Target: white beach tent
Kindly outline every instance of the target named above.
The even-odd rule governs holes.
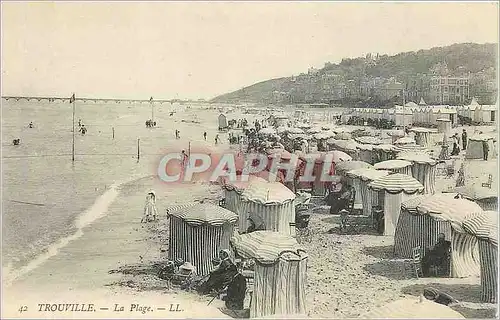
[[[423,185],[411,176],[403,174],[395,173],[376,179],[368,185],[368,188],[383,194],[384,226],[384,235],[394,235],[395,230],[400,212],[401,204],[402,202],[419,195],[423,192]]]
[[[476,238],[466,233],[463,228],[462,225],[468,215],[475,213],[481,213],[484,211],[475,203],[466,199],[451,197],[446,194],[437,194],[424,199],[417,207],[418,214],[428,215],[433,219],[448,223],[450,227],[451,255],[451,276],[459,278],[477,276],[480,274],[478,243]]]
[[[241,196],[246,187],[248,186],[251,181],[258,180],[260,179],[262,183],[267,182],[262,178],[255,176],[251,175],[248,177],[248,181],[242,181],[241,176],[239,177],[238,181],[229,181],[229,179],[224,179],[223,184],[222,182],[222,187],[224,191],[225,199],[225,208],[239,215],[239,210],[241,206],[242,202],[242,198]]]
[[[263,182],[259,180],[252,180],[243,192],[241,196],[242,200],[241,208],[239,211],[239,230],[246,231],[250,225],[248,220],[250,212],[258,216],[264,221],[265,229],[291,235],[295,235],[295,228],[291,228],[291,223],[295,223],[295,209],[294,204],[295,194],[282,184],[278,182]]]
[[[423,297],[420,298],[408,297],[388,303],[388,304],[373,310],[361,316],[360,319],[466,319],[463,315],[447,306],[428,300]]]
[[[213,258],[217,257],[220,250],[226,249],[230,249],[229,241],[234,232],[234,230],[238,217],[235,213],[216,205],[200,203],[184,204],[167,208],[167,216],[170,221],[169,252],[169,259],[174,260],[180,258],[192,264],[196,267],[197,274],[203,276],[209,274],[212,267],[211,262]]]
[[[378,145],[374,145],[372,150],[373,154],[373,159],[374,157],[373,163],[381,162],[382,161],[391,160],[396,158],[396,149],[394,145],[390,144],[382,144]]]
[[[429,194],[435,194],[435,184],[436,172],[437,160],[430,158],[428,154],[420,152],[418,153],[410,152],[405,153],[401,153],[397,159],[409,161],[412,163],[411,170],[411,175],[424,185],[424,193]]]
[[[482,187],[479,183],[474,183],[459,187],[453,188],[451,190],[452,193],[459,194],[464,198],[475,202],[485,211],[498,211],[498,193],[496,189],[491,189],[487,187]]]
[[[498,211],[485,211],[485,212],[468,216],[462,223],[463,229],[468,233],[478,239],[480,260],[481,294],[481,301],[489,303],[496,303],[498,300],[498,279],[497,275],[498,269]]]
[[[449,119],[443,118],[439,118],[435,120],[438,127],[438,133],[446,134],[447,137],[450,137],[451,131],[451,120]]]
[[[306,288],[307,254],[294,238],[280,233],[269,231],[256,231],[251,233],[239,235],[235,234],[231,241],[234,251],[244,259],[251,259],[255,260],[254,279],[254,287],[250,312],[250,318],[264,317],[276,314],[306,314]]]
[[[413,128],[409,130],[415,133],[415,140],[416,144],[421,146],[427,148],[432,146],[431,137],[431,130],[426,128]]]
[[[357,148],[358,160],[366,162],[373,165],[374,161],[373,150],[374,145],[368,144],[358,144]]]
[[[378,193],[368,189],[368,184],[377,179],[389,174],[389,172],[381,170],[376,170],[372,168],[361,168],[353,170],[347,172],[347,176],[352,179],[355,188],[360,191],[356,193],[356,199],[359,199],[361,202],[364,216],[371,216],[373,207],[378,205]]]
[[[412,174],[412,163],[408,161],[403,160],[399,160],[395,159],[397,160],[388,160],[374,164],[374,168],[377,170],[385,170],[389,171],[393,173],[399,173],[411,176]]]
[[[495,143],[496,142],[494,138],[488,135],[482,134],[472,136],[468,138],[467,148],[465,158],[468,159],[483,159],[483,143],[487,143],[489,147],[489,151],[488,156],[490,158],[496,158],[497,154]]]

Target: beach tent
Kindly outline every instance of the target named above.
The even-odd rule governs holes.
[[[231,243],[236,253],[244,259],[251,259],[255,260],[254,277],[254,287],[250,312],[250,318],[264,317],[276,314],[306,314],[306,298],[307,274],[307,254],[293,238],[276,232],[266,231],[256,231],[248,234],[236,235],[231,239]]]
[[[432,146],[431,137],[431,130],[430,130],[426,128],[413,128],[409,130],[415,133],[415,140],[416,144],[421,146],[427,148]]]
[[[482,134],[478,135],[472,136],[468,138],[467,148],[465,158],[468,159],[483,159],[483,142],[486,142],[488,144],[489,148],[488,158],[496,158],[495,139],[490,136]]]
[[[373,148],[373,154],[374,158],[373,162],[375,163],[383,161],[395,159],[396,157],[396,149],[394,145],[390,144],[381,144],[379,145],[374,145]]]
[[[352,179],[356,193],[355,201],[361,204],[363,211],[363,216],[371,216],[373,207],[378,205],[378,194],[372,190],[368,189],[368,184],[374,180],[380,178],[389,174],[389,171],[380,170],[376,170],[372,168],[361,168],[353,170],[347,172],[347,176]]]
[[[416,141],[412,138],[408,136],[406,136],[398,139],[392,143],[396,146],[409,145],[415,145],[416,143]]]
[[[363,161],[373,165],[374,164],[374,160],[373,149],[374,145],[368,144],[358,144],[357,148],[358,150],[357,155],[358,153],[358,159],[359,161]]]
[[[496,122],[497,110],[498,109],[496,105],[482,105],[481,108],[480,112],[482,115],[482,122],[485,123],[492,123]]]
[[[275,129],[270,127],[266,127],[259,130],[258,134],[262,136],[276,135],[275,134],[277,133]]]
[[[338,150],[342,151],[346,153],[354,159],[357,159],[358,155],[357,154],[357,149],[358,143],[357,143],[353,140],[344,140],[328,139],[327,141],[328,149],[329,151]]]
[[[462,224],[468,215],[475,213],[482,213],[483,211],[475,202],[460,198],[456,199],[445,194],[437,194],[424,199],[417,207],[417,211],[421,214],[428,215],[433,219],[446,222],[450,225],[451,255],[451,276],[460,278],[474,276],[478,276],[480,272],[478,245],[477,239],[464,231]]]
[[[381,139],[371,136],[362,136],[354,139],[358,144],[374,145],[378,145],[383,143]]]
[[[220,114],[218,117],[218,123],[219,129],[224,129],[228,127],[227,119],[225,115],[224,114]]]
[[[274,116],[275,126],[278,127],[287,126],[287,125],[289,121],[289,117],[285,115],[276,115]]]
[[[261,180],[261,182],[267,182],[264,179],[253,175],[248,175],[248,181],[243,181],[240,174],[240,176],[237,176],[237,181],[231,181],[228,179],[224,179],[222,183],[222,187],[224,191],[225,201],[225,208],[239,215],[238,211],[242,203],[242,199],[241,196],[244,190],[248,185],[250,181],[257,180]]]
[[[341,162],[336,165],[336,169],[335,173],[338,175],[347,176],[347,172],[351,171],[352,170],[363,168],[373,168],[373,166],[366,162],[353,160],[354,161],[349,161]]]
[[[338,140],[348,140],[352,139],[352,135],[350,133],[346,132],[341,132],[336,134],[335,135],[335,139]]]
[[[437,242],[437,235],[440,233],[447,235],[446,240],[450,240],[450,228],[448,224],[444,222],[434,220],[427,215],[423,215],[418,212],[416,208],[424,199],[430,195],[420,195],[401,202],[401,210],[394,234],[394,253],[396,257],[401,258],[408,259],[412,258],[412,249],[418,246],[422,247],[422,254],[425,255],[428,250]],[[453,195],[447,195],[451,197]]]
[[[494,211],[498,210],[498,194],[496,190],[485,187],[482,187],[480,184],[477,183],[459,187],[452,188],[449,192],[456,194],[460,194],[464,198],[476,202],[483,210],[488,211]]]
[[[173,260],[180,258],[192,264],[196,267],[197,274],[201,276],[208,275],[212,267],[211,260],[217,256],[221,249],[230,249],[229,241],[233,233],[238,217],[235,213],[216,205],[201,203],[174,206],[167,209],[167,216],[170,220],[169,255],[169,260]]]
[[[430,158],[428,154],[419,152],[419,153],[410,152],[408,153],[401,153],[398,157],[398,159],[412,162],[411,171],[411,175],[424,185],[424,193],[429,194],[435,194],[435,183],[437,160]]]
[[[398,173],[394,173],[377,179],[372,182],[368,185],[369,189],[379,192],[383,195],[384,225],[384,235],[394,235],[395,230],[400,212],[401,203],[422,193],[424,188],[422,184],[412,177],[408,175]]]
[[[303,130],[297,127],[292,127],[290,128],[289,128],[285,131],[293,134],[303,134],[304,132]]]
[[[499,300],[497,296],[498,290],[498,280],[497,276],[498,266],[498,211],[486,211],[479,214],[472,214],[465,219],[462,224],[464,230],[471,235],[477,238],[479,247],[481,290],[481,301],[489,303],[495,303]]]
[[[390,171],[394,173],[399,173],[411,176],[412,174],[412,163],[408,161],[403,160],[399,160],[395,159],[397,160],[388,160],[374,164],[374,168],[377,170],[386,170]]]
[[[450,137],[451,131],[451,120],[444,118],[438,118],[436,121],[438,128],[438,133],[442,133],[446,135],[446,137]]]
[[[301,161],[297,178],[298,180],[297,184],[299,189],[311,189],[311,194],[317,196],[325,196],[326,192],[327,183],[323,181],[322,176],[323,170],[326,170],[325,165],[329,167],[328,175],[333,177],[335,170],[335,163],[343,160],[340,160],[333,155],[327,157],[325,153],[320,153],[318,154],[306,154],[299,157]],[[314,181],[312,183],[309,181],[302,181],[306,170],[306,166],[314,161],[314,164],[312,170],[312,176],[314,177]],[[348,156],[344,158],[349,160]]]
[[[242,199],[241,209],[239,211],[239,231],[246,231],[249,226],[248,216],[250,212],[258,216],[263,220],[266,230],[280,232],[289,235],[295,235],[295,228],[292,228],[290,224],[295,222],[295,209],[294,204],[295,194],[289,189],[282,184],[277,182],[263,182],[255,180],[250,182],[241,195]]]
[[[389,303],[381,307],[379,307],[361,316],[360,319],[466,319],[463,315],[447,306],[428,300],[423,297],[420,298],[409,297],[401,299]]]

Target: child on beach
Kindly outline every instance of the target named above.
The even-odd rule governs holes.
[[[144,215],[142,219],[141,218],[141,223],[146,222],[155,221],[157,218],[156,197],[156,195],[154,191],[149,191],[146,197],[146,203],[144,209]]]

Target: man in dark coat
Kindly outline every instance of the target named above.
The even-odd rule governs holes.
[[[465,129],[463,129],[462,136],[462,142],[463,150],[466,150],[467,144],[467,133]]]
[[[449,270],[449,262],[449,253],[451,246],[451,242],[446,240],[445,241],[445,236],[442,232],[438,236],[438,240],[435,246],[426,253],[422,260],[422,272],[425,277],[428,277],[431,266],[443,267],[447,270]]]

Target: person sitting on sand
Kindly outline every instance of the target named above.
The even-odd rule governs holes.
[[[335,202],[331,207],[330,210],[330,214],[337,214],[342,210],[347,208],[352,196],[352,190],[351,186],[347,183],[342,183],[342,189],[341,189],[339,198]]]
[[[431,267],[444,267],[447,273],[449,269],[449,257],[451,245],[450,241],[445,240],[445,235],[441,232],[438,236],[438,240],[434,247],[427,251],[425,255],[422,260],[422,272],[425,277],[429,277]]]
[[[33,122],[30,122],[28,126],[29,128],[33,128],[34,127]]]
[[[154,191],[149,191],[146,197],[146,203],[144,209],[144,215],[142,219],[141,218],[141,223],[146,222],[155,221],[157,218],[156,197],[156,195]]]

